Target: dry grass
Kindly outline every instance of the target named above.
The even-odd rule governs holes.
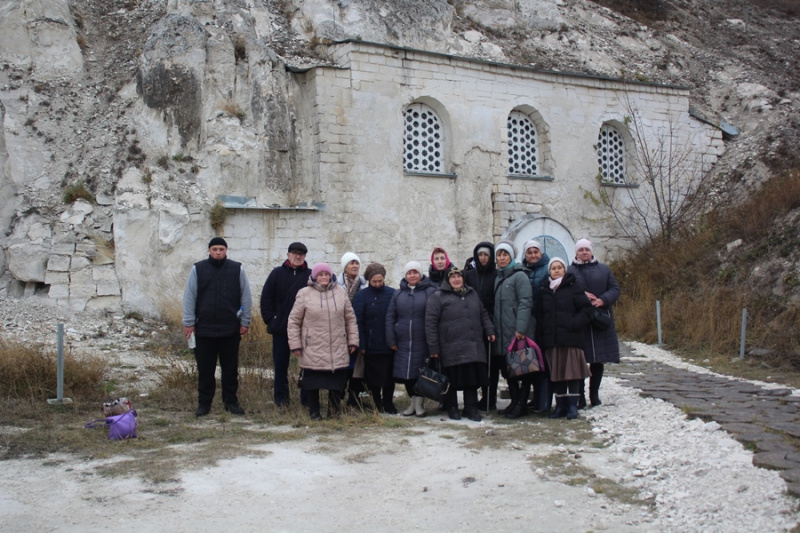
[[[244,120],[245,116],[246,116],[244,111],[240,105],[230,100],[225,100],[220,103],[220,109],[227,114],[231,116],[235,117],[241,121]]]
[[[50,351],[32,346],[0,343],[0,389],[3,399],[15,401],[24,400],[44,401],[50,398],[55,398],[57,393],[57,354]],[[107,363],[99,357],[86,357],[78,358],[68,352],[64,358],[64,396],[89,401],[102,399],[105,394],[104,378],[107,371]]]
[[[747,363],[734,365],[732,371],[761,373],[759,369],[766,369],[767,373],[800,371],[800,306],[789,299],[778,296],[763,282],[755,282],[752,273],[770,257],[795,257],[800,251],[800,240],[792,227],[785,227],[781,221],[800,207],[800,172],[794,171],[768,182],[742,205],[712,213],[708,218],[670,247],[649,247],[613,264],[612,268],[623,290],[617,309],[617,326],[622,335],[649,343],[657,342],[656,301],[661,301],[663,341],[673,348],[691,354],[704,353],[709,358],[719,361],[716,357],[727,360],[739,354],[742,309],[746,307],[748,314],[747,346],[763,348],[771,352]],[[745,243],[734,253],[720,255],[727,243],[740,238]],[[800,280],[784,279],[775,281],[791,286]]]
[[[63,196],[63,200],[65,204],[70,204],[74,202],[78,199],[83,199],[91,203],[95,203],[95,198],[94,196],[84,183],[75,183],[65,188]]]
[[[216,231],[218,235],[222,233],[227,216],[227,209],[220,203],[215,203],[209,210],[209,222],[212,228]]]

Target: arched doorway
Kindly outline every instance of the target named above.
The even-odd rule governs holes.
[[[575,241],[569,230],[559,222],[542,214],[529,214],[515,221],[502,235],[502,239],[513,242],[518,254],[516,261],[521,262],[524,258],[523,245],[529,240],[534,239],[540,242],[544,248],[544,252],[551,258],[560,257],[569,263],[573,257]]]

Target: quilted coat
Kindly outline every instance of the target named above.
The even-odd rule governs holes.
[[[536,330],[536,321],[532,314],[532,291],[527,270],[521,264],[517,263],[505,269],[498,269],[497,277],[495,281],[495,294],[493,320],[497,337],[493,347],[492,355],[504,355],[516,332],[523,333],[529,338],[534,339]]]
[[[443,368],[470,363],[486,363],[486,357],[484,339],[496,333],[493,324],[477,293],[472,287],[466,286],[466,291],[462,296],[454,291],[445,280],[439,290],[428,299],[425,322],[426,334],[430,353],[440,355]]]
[[[393,295],[388,308],[386,318],[386,345],[399,347],[395,353],[393,375],[396,379],[405,380],[416,380],[419,376],[419,369],[429,354],[425,331],[425,310],[428,299],[437,289],[425,275],[412,291],[405,279],[401,280],[399,289]]]
[[[326,288],[310,280],[309,285],[299,291],[288,320],[288,337],[291,350],[301,349],[302,353],[299,359],[299,367],[313,370],[330,371],[348,367],[350,362],[349,346],[358,346],[359,342],[356,317],[347,292],[333,280]]]

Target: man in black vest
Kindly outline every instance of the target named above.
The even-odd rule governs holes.
[[[215,374],[218,358],[221,370],[222,398],[225,410],[236,415],[243,415],[244,411],[239,405],[237,396],[238,386],[238,354],[241,337],[247,333],[251,318],[251,306],[252,300],[250,286],[242,265],[227,258],[227,243],[222,237],[214,237],[209,243],[209,258],[194,264],[186,284],[183,301],[183,318],[184,334],[191,344],[195,338],[195,355],[198,371],[198,406],[196,412],[197,418],[209,414],[216,387]]]
[[[288,317],[294,304],[297,293],[300,289],[306,287],[311,273],[305,260],[307,248],[302,242],[293,242],[288,249],[287,260],[273,270],[269,275],[262,290],[260,302],[261,314],[269,332],[273,337],[274,389],[274,402],[280,408],[289,402],[288,370],[291,354],[288,341]],[[301,390],[301,404],[306,405],[305,391]]]

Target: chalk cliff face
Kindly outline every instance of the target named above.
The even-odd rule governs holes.
[[[246,2],[242,0],[6,0],[0,8],[0,227],[5,228],[0,259],[0,298],[46,293],[53,301],[79,309],[132,309],[153,314],[179,294],[191,263],[203,257],[213,230],[208,213],[221,195],[249,199],[259,206],[294,207],[325,196],[308,172],[309,143],[314,129],[297,105],[308,98],[294,74],[315,65],[334,65],[323,44],[348,38],[504,63],[689,86],[693,105],[712,122],[723,118],[740,127],[741,135],[718,165],[721,174],[736,168],[734,183],[756,183],[769,175],[770,164],[798,145],[797,19],[766,12],[726,12],[711,2],[670,2],[669,16],[646,26],[592,2],[559,0],[486,1],[402,0],[388,3],[375,0],[295,0]],[[285,252],[282,240],[268,257],[246,257],[247,241],[241,238],[231,256],[245,258],[255,288]],[[321,246],[313,260],[336,261],[347,248],[346,240]],[[264,217],[266,226],[278,232],[285,219]],[[299,232],[312,234],[321,228],[311,222]]]

